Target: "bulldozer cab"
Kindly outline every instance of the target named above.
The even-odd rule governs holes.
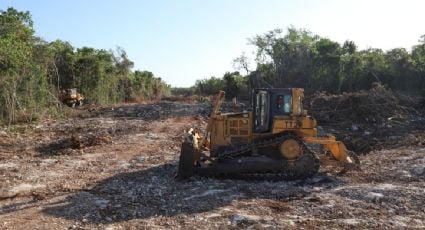
[[[264,88],[266,89],[254,89],[253,98],[252,98],[254,114],[253,117],[255,118],[254,123],[254,132],[259,133],[266,132],[270,132],[271,128],[272,128],[273,118],[277,116],[285,116],[302,115],[302,89],[292,88],[284,88],[270,89]]]

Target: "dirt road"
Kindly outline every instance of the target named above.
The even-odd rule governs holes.
[[[196,177],[184,182],[174,181],[182,132],[190,127],[205,127],[205,121],[202,117],[207,106],[197,104],[162,103],[153,105],[134,105],[83,110],[76,118],[60,121],[47,121],[38,125],[17,127],[12,130],[0,130],[0,229],[117,229],[174,228],[193,229],[236,228],[273,229],[278,228],[311,229],[394,228],[425,229],[425,146],[418,142],[404,143],[394,149],[382,149],[360,156],[363,171],[338,176],[324,168],[320,174],[306,181],[275,182],[259,181],[223,180]]]

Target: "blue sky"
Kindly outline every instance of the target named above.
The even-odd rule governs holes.
[[[89,46],[101,49],[114,49],[119,46],[125,49],[130,59],[135,62],[135,69],[149,70],[173,86],[189,86],[194,84],[195,80],[215,76],[220,77],[227,71],[233,71],[232,60],[243,52],[250,55],[253,50],[247,43],[247,39],[276,28],[286,28],[291,25],[300,28],[305,28],[323,37],[327,37],[341,43],[348,39],[352,40],[362,49],[369,47],[387,49],[399,47],[411,48],[425,32],[425,13],[425,1],[415,0],[392,1],[378,0],[300,0],[296,1],[282,0],[179,0],[123,0],[119,1],[107,0],[0,0],[0,9],[5,10],[9,5],[23,11],[31,11],[37,35],[48,41],[59,39],[68,41],[75,47]]]

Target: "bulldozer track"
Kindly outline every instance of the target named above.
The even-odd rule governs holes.
[[[258,141],[248,145],[240,146],[236,146],[231,149],[229,148],[224,149],[223,152],[218,152],[218,161],[225,161],[228,159],[234,159],[243,157],[243,155],[254,149],[259,149],[268,147],[279,144],[285,140],[294,139],[299,143],[302,148],[303,153],[297,160],[285,160],[280,171],[268,171],[252,173],[226,174],[225,175],[221,174],[215,176],[229,178],[249,180],[290,180],[305,179],[313,176],[318,172],[320,165],[319,159],[314,152],[310,151],[301,139],[292,134],[280,134],[266,140]]]

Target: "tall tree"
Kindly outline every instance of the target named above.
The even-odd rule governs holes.
[[[19,87],[24,89],[28,86],[32,86],[30,82],[34,80],[34,76],[31,76],[31,64],[33,48],[33,23],[29,12],[19,12],[13,8],[9,8],[5,11],[0,11],[0,85],[1,91],[0,106],[1,106],[0,110],[7,119],[9,124],[16,120],[16,112],[23,109],[24,95],[19,94]]]
[[[340,75],[340,70],[341,48],[339,43],[331,41],[331,40],[326,38],[322,38],[314,44],[314,51],[315,49],[314,58],[314,75],[312,84],[319,86],[319,90],[329,90],[333,92],[339,91],[343,79]]]
[[[418,85],[425,95],[425,35],[422,35],[420,41],[419,39],[420,44],[414,46],[412,51],[412,55],[414,70],[419,81],[417,85]]]
[[[257,61],[259,65],[265,64],[269,63],[273,65],[274,71],[274,75],[267,78],[266,81],[273,85],[280,87],[305,87],[309,85],[309,80],[313,74],[313,52],[312,47],[319,37],[306,30],[299,30],[293,27],[289,27],[286,35],[282,36],[282,30],[279,29],[271,31],[263,35],[258,35],[251,40],[251,43],[257,47]]]

